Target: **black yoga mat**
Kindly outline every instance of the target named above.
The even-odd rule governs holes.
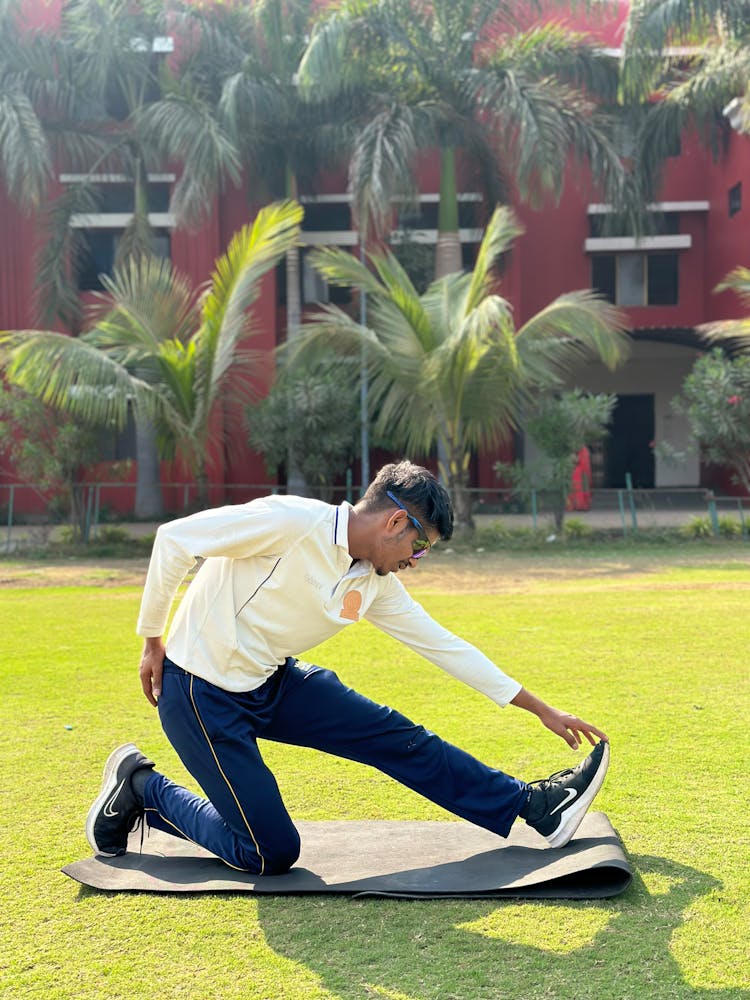
[[[572,841],[562,849],[550,849],[542,838],[523,823],[516,823],[508,840],[463,822],[359,821],[298,822],[303,851],[293,870],[281,876],[258,876],[234,870],[200,847],[154,830],[146,834],[140,854],[140,834],[131,835],[130,852],[119,858],[93,857],[66,865],[61,871],[87,886],[106,891],[185,892],[249,892],[259,894],[337,893],[350,895],[413,898],[459,897],[464,898],[505,897],[528,898],[602,898],[617,895],[629,886],[632,874],[621,843],[605,813],[588,813]]]

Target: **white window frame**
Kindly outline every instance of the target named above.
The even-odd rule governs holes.
[[[98,212],[96,213],[74,213],[70,219],[70,228],[93,229],[126,229],[132,220],[134,213],[124,213]],[[63,184],[87,183],[102,184],[120,184],[127,183],[133,179],[124,174],[114,173],[61,173],[58,180]],[[174,213],[148,213],[148,222],[153,228],[166,229],[176,229],[176,218]],[[176,173],[148,173],[147,181],[153,183],[175,183]]]

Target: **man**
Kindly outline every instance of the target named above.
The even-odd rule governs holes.
[[[163,728],[184,764],[208,796],[204,799],[170,781],[131,743],[116,749],[106,763],[101,791],[87,815],[86,832],[93,851],[112,857],[126,852],[128,834],[139,820],[205,847],[233,867],[265,875],[287,872],[299,856],[299,837],[257,745],[257,737],[318,749],[374,766],[458,816],[506,837],[519,815],[557,848],[568,843],[603,781],[610,755],[606,735],[594,726],[544,703],[501,671],[476,648],[442,628],[409,595],[395,575],[416,565],[439,539],[449,540],[454,526],[449,495],[428,470],[404,461],[383,467],[358,504],[336,506],[292,496],[271,496],[245,504],[201,512],[162,526],[157,533],[144,590],[137,630],[146,639],[139,674],[145,696],[158,710]],[[334,674],[295,657],[363,617],[503,707],[507,702],[537,715],[543,724],[576,749],[584,735],[595,749],[576,767],[531,785],[487,766],[389,708],[372,702],[342,684]],[[177,611],[165,647],[162,637],[175,592],[198,557],[203,561]]]

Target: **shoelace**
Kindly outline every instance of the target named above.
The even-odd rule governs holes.
[[[534,787],[546,790],[554,784],[556,780],[560,779],[563,777],[574,773],[575,768],[566,768],[554,773],[546,778],[530,782],[528,784]]]
[[[141,810],[134,818],[128,830],[129,833],[135,831],[140,830],[140,838],[139,853],[142,854],[143,852],[144,837],[147,826],[145,822],[145,810]]]

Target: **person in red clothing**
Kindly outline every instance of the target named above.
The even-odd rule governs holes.
[[[588,511],[591,507],[591,461],[589,449],[585,446],[577,453],[577,462],[572,475],[572,489],[568,499],[567,509],[577,511]]]

